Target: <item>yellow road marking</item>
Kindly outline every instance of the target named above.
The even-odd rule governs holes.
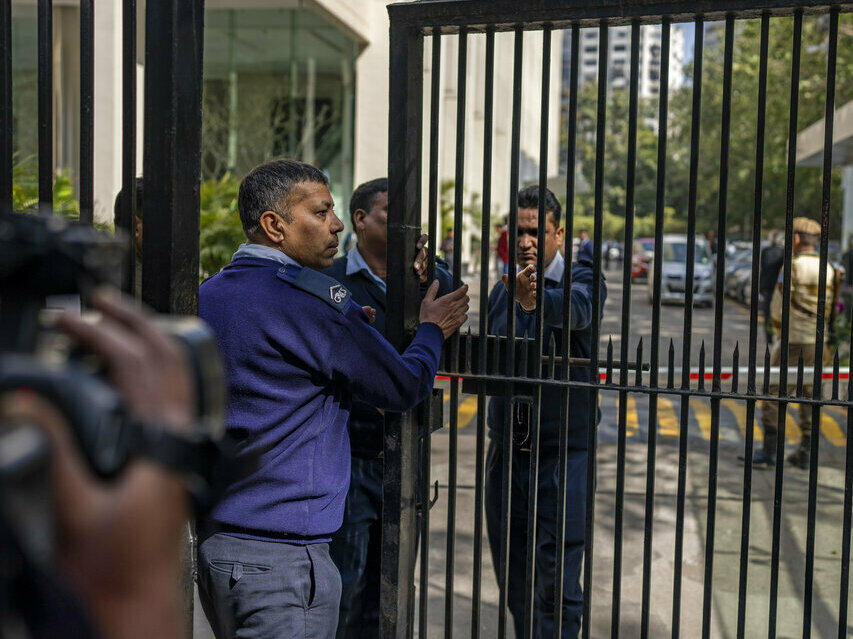
[[[746,437],[746,405],[741,402],[729,399],[723,399],[722,403],[734,416],[736,420],[742,436]],[[763,441],[763,434],[758,424],[754,413],[753,420],[753,438],[755,443]],[[756,408],[756,414],[758,409]]]
[[[821,411],[821,417],[820,428],[823,435],[834,447],[846,447],[846,438],[836,419],[830,415],[825,411]]]
[[[793,404],[789,404],[786,413],[786,441],[790,444],[799,444],[802,438],[802,432],[796,420],[798,412]]]
[[[467,426],[477,415],[477,396],[469,396],[459,405],[459,419],[458,424],[463,428]]]
[[[698,399],[690,404],[691,406],[703,437],[706,441],[710,440],[711,430],[711,416],[710,405],[703,399]]]
[[[678,420],[676,416],[672,401],[668,398],[659,395],[658,400],[658,418],[659,432],[662,437],[678,437],[680,432]]]
[[[467,397],[459,403],[457,415],[458,415],[457,426],[459,428],[464,428],[476,417],[477,411],[477,395],[473,395]],[[449,417],[450,413],[449,401],[448,404],[448,420],[445,422],[444,427],[449,429],[450,425]]]
[[[627,437],[632,437],[638,433],[639,429],[635,398],[629,395],[627,398],[626,427],[626,433]]]

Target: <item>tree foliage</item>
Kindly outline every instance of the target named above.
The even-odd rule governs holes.
[[[758,105],[760,19],[737,22],[733,52],[730,145],[728,169],[727,217],[729,233],[750,238],[755,202],[755,170]],[[793,18],[778,18],[770,22],[762,202],[762,226],[767,229],[784,227],[786,207],[787,161],[792,69]],[[708,28],[718,30],[720,46],[706,51],[703,61],[702,99],[697,200],[697,224],[700,229],[716,228],[719,211],[719,188],[723,93],[723,24],[715,24]],[[824,118],[826,90],[826,43],[828,36],[826,21],[813,16],[804,18],[798,105],[797,132]],[[667,199],[678,210],[687,211],[692,98],[692,86],[685,86],[671,98],[670,116],[673,123],[670,143]],[[794,214],[819,218],[822,188],[821,168],[798,166],[795,175]],[[853,85],[850,80],[853,69],[853,51],[843,30],[839,36],[836,88],[836,108],[853,98]],[[839,235],[841,206],[840,171],[834,170],[832,180],[830,233],[835,236]],[[843,23],[849,27],[849,16],[842,16]],[[686,70],[692,81],[692,65]]]
[[[727,213],[727,230],[730,237],[751,237],[754,202],[759,62],[760,20],[736,21],[733,57]],[[793,18],[773,18],[770,26],[762,204],[763,229],[783,228],[785,218],[793,27]],[[724,23],[707,24],[709,31],[716,31],[718,45],[709,46],[704,50],[703,62],[697,192],[697,233],[717,229],[719,213],[719,188],[722,132]],[[694,66],[692,62],[685,68],[685,86],[670,91],[667,146],[666,205],[672,212],[665,217],[665,231],[677,232],[685,226],[688,211],[689,171]],[[605,136],[603,208],[605,237],[621,237],[625,225],[607,221],[609,216],[626,217],[629,94],[626,89],[610,88],[607,93]],[[798,133],[824,117],[825,109],[828,26],[826,17],[806,16],[803,22],[797,127]],[[635,195],[635,237],[649,224],[645,218],[654,218],[657,171],[657,100],[640,100],[638,114]],[[576,189],[575,214],[593,219],[597,107],[597,84],[589,83],[580,88],[578,97]],[[849,46],[853,32],[853,15],[840,15],[835,108],[853,99],[853,47]],[[818,218],[821,210],[822,168],[797,166],[795,175],[794,214]],[[830,208],[830,232],[833,237],[839,236],[841,204],[840,171],[833,169]],[[564,147],[567,126],[562,126]]]

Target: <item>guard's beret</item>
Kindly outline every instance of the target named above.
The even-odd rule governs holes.
[[[821,233],[821,227],[819,223],[811,218],[803,217],[796,217],[793,221],[793,233],[819,236]]]

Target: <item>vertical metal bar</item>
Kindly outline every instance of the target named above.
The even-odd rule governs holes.
[[[723,311],[725,303],[724,290],[728,176],[730,134],[732,78],[734,27],[734,16],[730,14],[726,16],[725,27],[723,81],[721,126],[720,174],[719,180],[717,240],[718,244],[716,274],[712,388],[712,392],[721,393]],[[719,440],[720,396],[712,396],[710,401],[711,407],[711,424],[708,479],[708,494],[703,598],[702,639],[709,639],[711,624],[711,607],[713,591],[713,565],[714,561]]]
[[[753,243],[752,254],[749,334],[749,353],[747,387],[747,394],[754,395],[756,391],[756,382],[758,322],[759,269],[760,263],[763,192],[764,148],[767,84],[768,50],[770,14],[765,12],[761,18],[756,138],[754,204],[752,237]],[[743,639],[745,631],[747,588],[749,561],[749,536],[750,530],[752,466],[754,443],[754,423],[756,400],[749,399],[746,408],[746,433],[745,438],[740,560],[738,598],[737,637]]]
[[[828,42],[825,111],[825,129],[822,182],[821,223],[817,323],[815,342],[812,398],[821,400],[824,353],[824,340],[826,323],[827,273],[832,163],[838,24],[838,7],[830,9]],[[821,405],[816,403],[812,405],[813,436],[811,440],[805,569],[803,639],[810,639],[811,627],[814,569],[816,512],[821,413]],[[833,293],[837,294],[838,279],[833,269]]]
[[[429,239],[428,248],[431,258],[428,264],[428,278],[431,282],[435,277],[435,256],[438,248],[436,243],[439,236],[437,228],[438,194],[439,132],[440,104],[441,46],[441,37],[440,28],[433,29],[432,42],[431,76],[430,111],[429,165],[428,174],[428,229]]]
[[[701,113],[701,99],[704,21],[700,15],[695,21],[691,137],[691,146],[689,168],[686,274],[685,279],[685,304],[682,352],[682,389],[690,389],[690,356],[691,352],[694,268],[699,148]],[[689,396],[685,395],[681,399],[676,510],[676,520],[672,625],[673,639],[680,637],[680,625],[684,516],[686,492],[687,449],[689,416]],[[655,244],[656,262],[661,260],[662,248]]]
[[[143,236],[143,300],[157,312],[195,315],[198,301],[202,73],[204,1],[200,0],[161,0],[146,4],[146,68],[158,71],[145,74],[145,101],[144,172],[149,186],[146,191],[146,224]],[[193,605],[192,556],[187,543],[183,561],[180,589],[187,632],[192,633]]]
[[[536,379],[542,379],[544,276],[545,266],[544,255],[544,239],[546,231],[546,215],[545,196],[547,177],[548,125],[550,84],[551,27],[546,25],[543,29],[540,117],[540,144],[537,225],[538,247],[537,251],[536,274],[537,279],[534,348],[536,358],[534,369]],[[527,539],[526,556],[524,637],[531,638],[534,632],[534,606],[538,503],[539,443],[541,417],[542,387],[537,383],[534,395],[534,405],[531,413],[527,508]]]
[[[449,449],[447,524],[445,578],[444,637],[450,638],[453,634],[453,617],[455,538],[457,471],[457,458],[458,450],[457,445],[458,423],[459,389],[459,378],[451,375],[450,382]],[[457,366],[458,354],[458,338],[449,345],[453,354],[453,368]]]
[[[531,639],[534,635],[534,605],[537,528],[538,494],[539,436],[539,427],[541,420],[541,413],[540,409],[542,392],[541,385],[537,384],[531,414],[530,444],[528,478],[527,513],[527,542],[525,552],[526,564],[525,569],[524,614],[523,639]],[[537,365],[541,369],[541,356]]]
[[[491,228],[491,189],[492,175],[494,71],[494,31],[490,29],[486,31],[485,52],[485,70],[483,154],[483,166],[480,291],[479,320],[479,330],[480,344],[478,355],[477,371],[482,375],[487,372],[488,288],[490,253],[488,240]],[[484,495],[485,417],[486,405],[485,389],[481,383],[477,398],[477,419],[475,477],[474,540],[474,555],[472,597],[472,639],[478,639],[480,632],[481,585]]]
[[[464,172],[466,119],[467,77],[467,48],[468,38],[467,31],[463,28],[459,32],[458,41],[456,135],[456,157],[454,195],[454,229],[452,270],[454,288],[461,285],[461,242],[464,200]],[[449,639],[453,633],[453,596],[455,548],[458,436],[458,408],[459,398],[458,377],[450,376],[450,422],[449,445],[448,488],[445,593],[445,621],[444,635]],[[456,370],[458,366],[459,338],[458,334],[452,337],[449,345],[453,364],[451,369]]]
[[[128,253],[127,268],[124,278],[126,292],[133,292],[137,258],[134,234],[134,222],[137,212],[136,184],[137,118],[137,73],[136,69],[137,47],[136,35],[137,27],[137,7],[136,0],[124,0],[122,12],[122,139],[122,191],[119,214],[115,222],[116,227],[126,233],[128,244]]]
[[[428,624],[429,576],[429,533],[431,500],[430,493],[431,447],[431,426],[435,417],[432,412],[435,408],[430,400],[427,410],[429,418],[419,424],[420,436],[420,466],[421,470],[420,499],[421,508],[420,513],[420,542],[419,605],[418,615],[419,627],[419,637],[426,637]]]
[[[590,638],[590,619],[593,567],[594,502],[596,466],[596,449],[598,385],[599,381],[598,368],[598,345],[600,329],[601,289],[599,285],[601,278],[601,256],[603,205],[604,165],[607,82],[608,41],[608,26],[606,21],[602,20],[599,25],[599,43],[595,174],[594,183],[594,218],[592,316],[590,369],[591,379],[594,385],[590,392],[590,420],[587,436],[587,460],[585,542],[582,633],[584,639]]]
[[[567,181],[564,244],[565,269],[563,285],[562,336],[560,347],[562,380],[568,380],[570,375],[569,362],[571,335],[571,297],[574,201],[577,118],[578,61],[579,51],[580,27],[576,22],[572,27],[572,36],[570,55],[569,100],[567,130]],[[554,587],[554,639],[561,637],[562,619],[565,543],[567,462],[569,399],[569,389],[563,388],[561,399],[561,411],[558,478],[558,512],[556,532],[555,580]]]
[[[841,551],[838,639],[843,639],[847,638],[847,629],[850,572],[851,552],[851,524],[853,524],[853,438],[847,436],[846,448],[843,517]],[[846,433],[853,433],[853,412],[848,407],[847,414]],[[847,395],[849,400],[853,395],[853,374],[848,379]],[[850,340],[853,344],[853,324],[851,324]]]
[[[421,145],[422,128],[423,36],[416,30],[400,25],[399,14],[391,7],[390,12],[390,79],[389,148],[396,150],[389,160],[388,272],[406,274],[388,279],[388,298],[398,301],[388,307],[387,330],[389,341],[401,351],[411,339],[420,303],[419,282],[410,267],[415,258],[415,244],[420,233]],[[380,635],[385,639],[409,636],[413,627],[413,585],[416,556],[416,528],[417,426],[414,410],[402,414],[386,415],[384,447],[380,605]]]
[[[628,385],[628,367],[631,309],[631,270],[630,247],[633,241],[634,207],[638,97],[640,22],[634,19],[631,26],[631,46],[629,92],[629,107],[625,220],[625,253],[626,257],[623,261],[622,303],[620,357],[620,385],[624,386]],[[627,392],[621,389],[619,396],[617,431],[617,466],[614,523],[614,556],[611,631],[612,639],[618,639],[620,622],[623,530],[627,415]]]
[[[513,448],[512,398],[513,390],[512,384],[507,384],[504,393],[504,431],[502,435],[502,480],[501,531],[499,555],[499,583],[498,636],[502,638],[506,636],[506,616],[508,599],[511,501],[512,482],[511,480]],[[523,30],[516,27],[514,41],[513,86],[511,133],[510,188],[508,223],[509,272],[511,276],[516,263],[517,247],[517,208],[518,198],[520,131],[523,47]],[[510,377],[515,375],[515,310],[513,301],[515,297],[515,277],[509,276],[508,281],[507,332],[507,346],[505,366],[505,374]]]
[[[79,221],[91,224],[93,220],[93,155],[94,133],[93,97],[94,89],[94,0],[80,0],[80,130],[79,153]]]
[[[2,60],[0,60],[0,214],[12,213],[13,155],[13,130],[14,126],[12,92],[12,61],[11,0],[0,0],[0,51],[2,51]]]
[[[429,165],[428,174],[428,251],[430,258],[428,262],[428,281],[435,280],[435,257],[437,252],[438,180],[439,127],[440,109],[441,45],[441,29],[435,28],[432,34],[430,109]],[[429,565],[429,487],[431,449],[431,440],[430,425],[424,429],[423,442],[422,471],[423,479],[420,545],[420,555],[419,630],[419,636],[425,637],[427,632],[429,594],[428,589]]]
[[[52,30],[52,0],[38,0],[38,7],[38,156],[39,212],[44,215],[52,213],[53,207],[53,53]]]
[[[792,56],[787,169],[785,237],[785,254],[783,270],[783,291],[782,305],[783,311],[780,344],[780,364],[779,389],[778,393],[780,398],[777,447],[777,462],[775,475],[770,576],[769,609],[769,623],[768,636],[772,639],[776,637],[777,597],[778,593],[783,482],[785,434],[787,403],[780,399],[787,396],[787,390],[790,324],[789,308],[791,299],[791,272],[793,233],[793,219],[795,184],[799,82],[803,11],[797,9],[794,14],[792,52]]]
[[[657,425],[658,393],[652,393],[649,398],[648,439],[646,479],[646,488],[641,612],[641,639],[648,639],[651,590],[651,567],[653,544]],[[659,248],[662,243],[665,199],[667,138],[668,130],[668,97],[671,19],[664,16],[661,27],[661,67],[658,118],[658,144],[655,225],[655,251],[660,255]],[[662,263],[660,259],[655,259],[651,284],[653,288],[650,369],[650,388],[658,388],[658,376],[660,336]],[[632,259],[632,247],[626,242],[624,260],[629,264]]]
[[[144,173],[146,180],[145,231],[143,235],[143,301],[159,312],[195,314],[197,310],[198,287],[201,127],[202,54],[203,44],[203,0],[163,0],[146,4],[146,69],[157,69],[157,73],[145,73]]]

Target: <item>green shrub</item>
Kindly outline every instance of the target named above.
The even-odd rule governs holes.
[[[38,167],[36,159],[31,157],[22,159],[16,156],[14,160],[13,171],[13,185],[12,189],[13,209],[17,211],[32,212],[38,209],[39,196],[38,191]],[[53,207],[55,212],[70,219],[77,219],[79,215],[79,204],[75,196],[74,182],[68,170],[59,170],[53,179]]]
[[[237,198],[239,190],[240,180],[229,173],[218,179],[209,179],[201,182],[200,195],[201,210],[200,219],[200,274],[203,279],[215,274],[229,263],[234,252],[245,239],[237,210]]]

